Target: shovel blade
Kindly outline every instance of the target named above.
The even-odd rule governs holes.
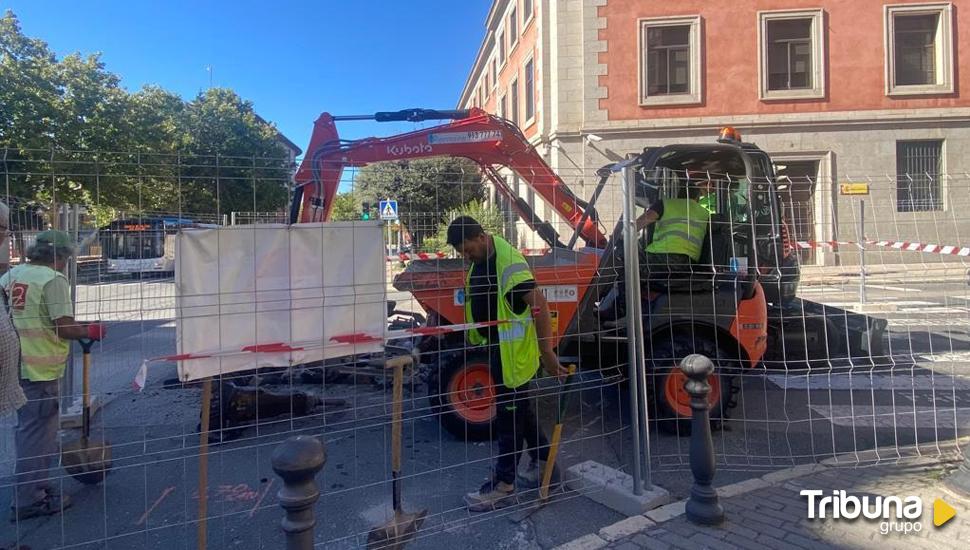
[[[379,527],[369,531],[367,546],[368,550],[401,550],[414,537],[426,518],[427,510],[422,510],[416,513],[406,513],[396,510],[392,520]]]
[[[108,473],[112,465],[111,456],[111,447],[107,442],[86,438],[82,438],[65,445],[62,450],[61,460],[65,469],[72,477],[85,484],[92,485],[101,483]]]

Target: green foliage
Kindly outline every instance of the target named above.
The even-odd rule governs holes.
[[[417,244],[422,243],[424,238],[435,232],[438,224],[448,212],[472,201],[480,201],[484,198],[485,190],[480,170],[477,164],[467,159],[451,157],[434,157],[425,159],[377,163],[363,167],[355,178],[355,193],[364,201],[374,202],[388,198],[397,200],[402,223],[409,231]]]
[[[447,212],[444,217],[444,221],[440,224],[436,233],[425,238],[422,244],[422,249],[428,251],[448,251],[449,247],[447,243],[447,229],[450,222],[461,216],[469,216],[478,221],[488,234],[504,235],[506,226],[506,218],[499,209],[493,206],[487,206],[481,201],[473,201]]]
[[[343,192],[335,195],[333,208],[331,214],[331,220],[336,221],[350,221],[360,219],[361,213],[361,204],[353,192]]]
[[[59,60],[45,42],[25,36],[15,15],[8,10],[0,19],[0,149],[5,151],[6,167],[12,195],[47,202],[76,202],[105,209],[209,213],[237,211],[273,211],[285,206],[291,166],[274,127],[257,116],[251,104],[229,89],[209,89],[189,101],[156,86],[147,86],[131,94],[120,86],[120,78],[106,69],[99,55],[70,54]]]

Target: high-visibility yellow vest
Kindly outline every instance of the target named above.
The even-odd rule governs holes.
[[[514,389],[528,382],[536,374],[539,364],[539,347],[536,329],[531,309],[527,307],[522,314],[517,314],[508,303],[507,295],[516,285],[534,278],[523,255],[502,238],[497,236],[492,236],[495,249],[496,274],[498,278],[497,315],[500,353],[502,365],[503,381],[506,387]],[[466,275],[465,292],[465,318],[468,323],[474,322],[471,309],[471,283],[472,266]],[[487,344],[487,339],[476,328],[468,331],[468,340],[472,345],[479,346]]]
[[[709,211],[692,199],[663,199],[663,214],[657,222],[652,241],[647,247],[647,252],[658,254],[685,254],[694,262],[699,260],[708,226],[710,217]]]
[[[13,321],[19,335],[21,347],[21,377],[31,381],[49,381],[59,379],[64,373],[69,350],[69,341],[59,338],[43,298],[45,286],[56,278],[64,278],[64,275],[48,267],[32,264],[17,265],[7,274],[5,288],[11,307]]]

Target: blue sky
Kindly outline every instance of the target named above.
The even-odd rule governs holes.
[[[13,9],[26,35],[46,41],[59,56],[76,51],[86,54],[100,51],[108,69],[120,76],[126,89],[135,90],[146,84],[157,84],[189,99],[210,85],[206,65],[213,67],[212,85],[232,88],[251,102],[261,116],[276,123],[280,131],[305,150],[315,120],[324,110],[336,114],[362,114],[413,107],[454,108],[480,44],[490,0],[288,0],[184,1],[111,0],[67,1],[38,0],[0,0],[0,10]],[[342,137],[353,138],[412,130],[416,125],[348,122],[339,126]]]

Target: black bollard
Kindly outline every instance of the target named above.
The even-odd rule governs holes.
[[[285,512],[281,525],[286,537],[286,550],[312,550],[314,546],[314,528],[315,524],[314,505],[319,497],[319,491],[314,476],[322,469],[326,459],[325,447],[316,437],[297,436],[288,439],[274,450],[271,460],[273,469],[283,480],[283,486],[277,494],[281,506]]]
[[[717,492],[711,487],[715,472],[715,460],[710,425],[708,395],[711,389],[707,379],[714,370],[714,364],[706,357],[699,354],[691,354],[680,363],[681,371],[689,378],[685,384],[685,390],[691,397],[692,416],[690,450],[690,465],[694,480],[689,499],[686,505],[686,517],[693,523],[705,525],[718,525],[724,521],[724,511],[719,502]]]

